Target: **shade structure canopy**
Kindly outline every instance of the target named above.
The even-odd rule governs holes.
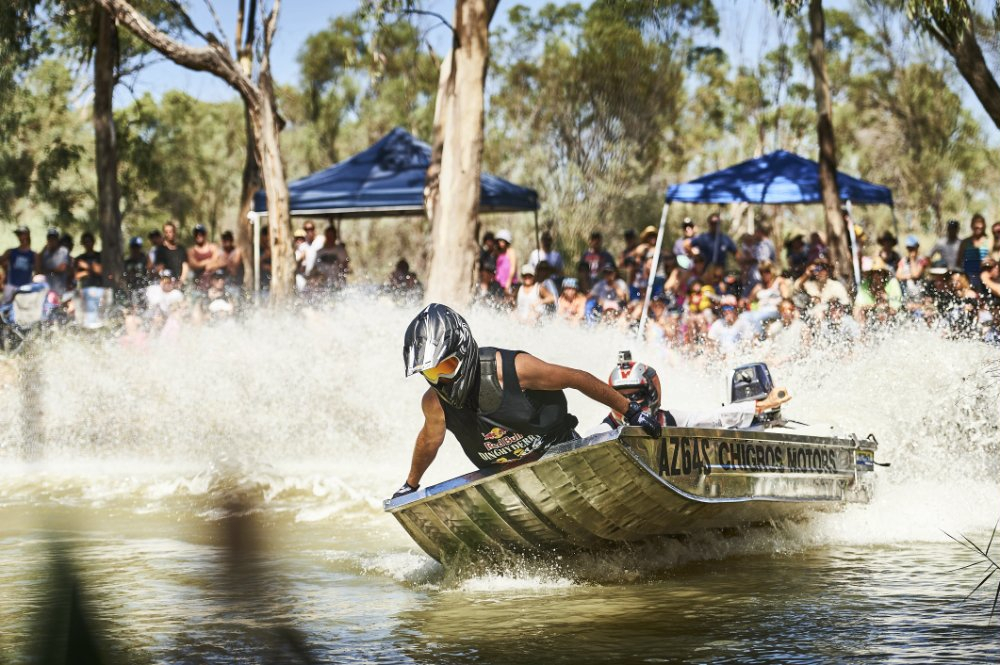
[[[676,202],[720,204],[743,202],[755,204],[806,204],[822,202],[818,163],[790,152],[779,150],[700,177],[690,182],[669,187],[666,196],[666,203]],[[875,184],[838,172],[836,177],[840,199],[857,204],[875,204],[894,205],[890,188]]]
[[[424,215],[424,189],[427,171],[431,158],[431,147],[398,126],[369,148],[325,169],[289,183],[291,215],[302,216],[370,217]],[[539,208],[537,192],[484,172],[481,177],[480,212],[535,212]],[[267,203],[264,191],[258,191],[254,197],[254,211],[266,215]]]

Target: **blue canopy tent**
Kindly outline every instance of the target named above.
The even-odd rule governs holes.
[[[755,159],[748,160],[683,184],[669,186],[665,202],[724,204],[739,202],[758,204],[797,204],[822,202],[819,177],[819,166],[816,162],[783,150],[779,150]],[[881,204],[893,206],[892,192],[887,188],[838,172],[836,178],[841,200],[862,204]]]
[[[369,148],[325,169],[289,183],[290,206],[292,216],[353,218],[387,216],[423,215],[426,172],[431,162],[431,147],[398,126]],[[480,211],[485,213],[502,212],[533,212],[539,209],[537,191],[517,185],[498,177],[483,173],[481,177]],[[266,214],[267,204],[264,191],[258,191],[254,197],[254,211],[261,215]]]
[[[325,169],[289,183],[290,213],[294,216],[349,218],[424,215],[424,190],[427,170],[431,160],[431,147],[397,126],[369,148]],[[535,212],[536,245],[538,230],[537,213],[539,206],[537,192],[484,172],[481,176],[480,213],[512,212]],[[253,218],[267,215],[266,193],[261,190],[253,196]],[[255,255],[259,253],[255,240]]]
[[[741,202],[753,204],[813,204],[822,202],[818,163],[786,151],[780,150],[760,157],[742,162],[683,184],[673,185],[668,188],[661,217],[654,261],[658,262],[670,202],[721,204]],[[851,204],[880,204],[894,207],[890,188],[875,184],[838,172],[836,178],[840,198],[850,208]],[[855,280],[859,282],[860,274],[853,225],[848,225],[853,257]],[[652,291],[652,279],[647,289],[640,325],[640,336],[645,324],[646,314]]]

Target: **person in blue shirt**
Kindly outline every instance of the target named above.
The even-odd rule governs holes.
[[[726,267],[728,256],[735,255],[737,248],[732,238],[720,231],[721,218],[718,213],[712,213],[708,218],[708,231],[696,236],[692,242],[692,246],[698,248],[701,254],[706,257],[708,265],[718,265]]]

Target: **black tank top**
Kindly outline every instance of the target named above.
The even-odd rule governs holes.
[[[521,390],[514,362],[517,355],[522,352],[485,347],[480,349],[480,385],[476,407],[457,408],[441,399],[446,419],[446,427],[456,436],[468,458],[479,468],[512,462],[544,449],[548,445],[573,438],[577,419],[568,413],[565,395],[561,390]],[[496,355],[499,350],[503,366],[504,385],[500,387],[496,370]]]

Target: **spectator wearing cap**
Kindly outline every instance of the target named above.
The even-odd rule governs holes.
[[[971,235],[963,239],[959,245],[958,256],[959,267],[974,288],[978,289],[980,285],[980,267],[982,260],[988,256],[991,245],[986,235],[986,225],[985,218],[977,212],[970,221]]]
[[[559,319],[577,326],[584,317],[588,298],[580,292],[578,279],[572,277],[568,277],[563,279],[557,305],[556,315]]]
[[[917,237],[911,234],[905,238],[906,255],[902,257],[896,270],[896,279],[903,288],[906,300],[912,303],[921,301],[923,296],[923,279],[924,273],[930,261],[919,253],[919,241]]]
[[[524,264],[521,269],[521,282],[516,294],[514,313],[515,318],[522,323],[532,324],[537,323],[546,311],[547,306],[555,304],[555,296],[537,282],[534,268],[529,264]]]
[[[46,235],[46,244],[42,251],[37,257],[36,273],[43,275],[50,288],[61,296],[69,289],[71,276],[70,265],[71,261],[69,250],[60,244],[60,234],[57,228],[49,228]]]
[[[163,269],[159,274],[159,281],[152,284],[146,289],[147,317],[153,320],[155,324],[161,325],[172,316],[178,314],[183,305],[184,297],[178,286],[178,279],[170,269]]]
[[[187,280],[189,269],[187,261],[187,252],[185,247],[177,242],[177,226],[172,222],[166,222],[163,226],[163,236],[161,244],[155,248],[155,252],[153,260],[154,272],[158,274],[165,270],[169,270],[174,277],[183,283]]]
[[[861,323],[871,322],[872,316],[875,309],[883,306],[888,309],[888,313],[893,317],[899,311],[902,305],[902,289],[898,281],[893,275],[890,267],[879,257],[863,257],[861,261],[862,280],[854,306],[854,316]]]
[[[206,296],[203,301],[205,314],[212,320],[217,320],[230,317],[233,313],[235,308],[226,287],[227,272],[225,268],[217,268],[210,273],[209,280],[209,285],[206,291]]]
[[[295,281],[296,289],[299,293],[303,293],[306,289],[306,257],[310,247],[306,241],[306,235],[304,229],[296,229],[293,233],[293,255],[295,262]]]
[[[602,267],[609,264],[615,268],[613,256],[603,248],[603,234],[598,231],[593,231],[589,237],[587,250],[582,255],[578,263],[578,279],[580,283],[581,290],[587,290],[598,282]]]
[[[496,251],[496,279],[507,295],[513,295],[512,289],[515,282],[515,272],[517,268],[517,256],[512,244],[512,236],[509,230],[503,229],[495,233]]]
[[[4,303],[9,302],[20,286],[32,283],[36,266],[37,254],[31,248],[30,230],[23,225],[16,228],[15,232],[18,242],[17,247],[8,249],[0,258],[0,265],[4,269],[5,275],[3,299]]]
[[[138,312],[146,309],[145,297],[150,278],[148,259],[144,252],[143,241],[142,237],[136,236],[131,238],[128,244],[129,252],[124,259],[122,280],[120,293],[123,298],[123,304]]]
[[[736,308],[738,302],[734,296],[725,296],[720,300],[718,317],[708,329],[707,338],[712,349],[724,355],[728,355],[737,351],[743,346],[751,342],[755,335],[753,328],[748,321],[740,318]]]
[[[218,259],[218,246],[208,240],[207,229],[203,224],[196,224],[193,230],[194,245],[187,250],[187,262],[195,288],[202,292],[206,292],[210,285],[211,275],[214,270],[220,267]]]
[[[888,230],[878,237],[877,242],[880,248],[877,255],[884,263],[887,268],[894,274],[901,259],[900,255],[895,249],[898,243],[898,238]]]
[[[540,239],[541,247],[533,250],[529,256],[528,263],[536,267],[536,271],[539,263],[544,261],[550,265],[554,275],[561,276],[564,269],[563,259],[560,253],[553,248],[553,237],[550,231],[546,230],[541,235]]]
[[[682,223],[681,230],[681,236],[676,239],[673,246],[673,254],[676,256],[690,254],[692,243],[696,235],[696,227],[694,221],[689,217],[685,217]]]
[[[693,247],[698,248],[702,255],[706,257],[706,262],[710,265],[720,265],[726,268],[728,257],[736,253],[737,248],[732,238],[720,231],[721,219],[719,213],[712,213],[708,218],[708,231],[696,236],[692,242]]]
[[[947,222],[945,236],[937,240],[930,253],[930,257],[933,266],[945,268],[949,270],[953,270],[958,269],[958,253],[962,241],[959,237],[960,225],[959,220],[953,219]]]
[[[75,278],[80,288],[103,288],[105,284],[101,257],[101,253],[95,250],[95,235],[88,231],[81,234],[81,240],[84,250],[75,260]]]
[[[624,281],[618,277],[616,268],[613,263],[606,263],[600,270],[601,279],[594,284],[588,295],[586,315],[589,321],[592,314],[596,312],[612,311],[616,313],[620,312],[628,300],[628,288]]]
[[[850,308],[851,299],[843,283],[831,276],[830,264],[824,257],[812,262],[806,271],[794,282],[794,290],[803,294],[807,301],[807,309],[813,321],[821,320],[827,309],[827,304],[835,300]]]
[[[505,300],[505,293],[495,277],[496,269],[496,261],[492,255],[486,254],[480,262],[478,271],[479,277],[477,284],[473,286],[472,299],[474,305],[486,306],[495,309],[502,307]]]
[[[672,299],[666,294],[661,292],[651,297],[649,304],[645,334],[645,339],[649,342],[663,344],[673,342],[678,336],[679,317],[668,309]]]

